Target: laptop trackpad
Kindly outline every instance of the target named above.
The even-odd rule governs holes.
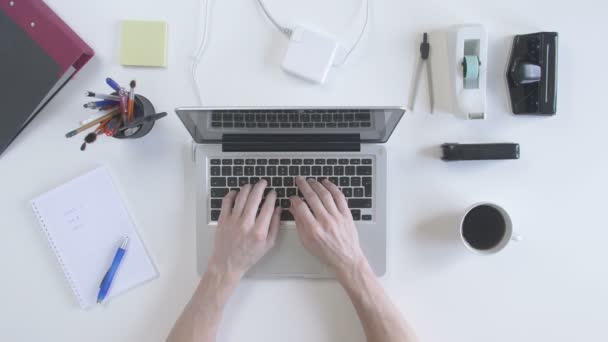
[[[310,254],[302,245],[298,236],[297,230],[293,227],[283,227],[281,228],[275,245],[262,260],[248,272],[247,277],[310,277],[330,277],[331,273],[318,259]]]

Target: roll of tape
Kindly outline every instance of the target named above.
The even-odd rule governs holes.
[[[478,57],[473,55],[464,55],[463,68],[464,77],[465,81],[477,80],[479,77],[480,66],[480,62]]]

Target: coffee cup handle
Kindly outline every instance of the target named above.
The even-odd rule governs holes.
[[[516,242],[521,242],[523,240],[523,236],[519,235],[520,234],[515,234],[511,237],[511,241]]]

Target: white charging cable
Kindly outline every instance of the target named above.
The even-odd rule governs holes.
[[[365,2],[365,18],[364,23],[357,39],[351,48],[346,54],[343,60],[339,63],[334,65],[334,66],[339,67],[343,66],[345,64],[352,53],[356,48],[359,44],[366,31],[369,19],[369,6],[370,8],[369,0],[364,0]]]
[[[369,0],[363,0],[365,4],[365,18],[364,23],[357,39],[351,48],[344,54],[344,59],[339,63],[333,65],[339,67],[343,66],[346,62],[352,53],[356,48],[359,44],[366,31],[368,25],[369,17],[369,6],[370,8]],[[293,29],[284,26],[278,23],[270,13],[262,0],[257,0],[261,8],[266,16],[279,31],[283,33],[289,38],[293,32]]]
[[[201,88],[198,79],[198,69],[202,58],[207,46],[209,33],[210,18],[211,0],[202,0],[201,8],[204,9],[204,14],[200,16],[204,19],[202,37],[193,57],[192,55],[191,74],[192,80],[199,105],[203,105],[203,100],[201,94]],[[333,66],[339,67],[343,66],[347,61],[350,56],[357,47],[362,39],[367,28],[369,19],[369,0],[363,0],[365,3],[365,20],[361,30],[357,39],[351,48],[345,53],[342,61]],[[289,37],[293,34],[293,29],[282,25],[274,19],[262,0],[257,0],[258,3],[266,16],[279,31]]]
[[[198,68],[203,55],[207,45],[208,37],[209,26],[210,16],[210,6],[211,0],[201,0],[204,2],[204,6],[200,6],[204,9],[204,17],[204,23],[202,36],[199,44],[193,57],[191,68],[191,75],[199,105],[203,105],[201,94],[201,90],[197,75],[198,73]]]
[[[266,16],[279,31],[284,34],[288,37],[291,37],[293,30],[282,25],[278,23],[270,13],[262,0],[257,0],[258,3],[265,14]]]

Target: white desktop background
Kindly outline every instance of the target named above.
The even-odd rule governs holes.
[[[421,83],[417,110],[406,115],[388,143],[390,165],[388,273],[381,281],[422,341],[500,342],[515,341],[606,341],[608,233],[606,202],[608,163],[605,144],[607,118],[605,107],[607,4],[599,0],[566,1],[437,1],[372,0],[368,31],[345,67],[332,72],[325,86],[312,85],[285,75],[279,66],[287,41],[266,19],[254,0],[213,0],[210,39],[198,73],[206,105],[405,105],[409,96],[422,33],[464,23],[483,23],[489,34],[488,112],[486,121],[464,121],[449,115],[428,115],[426,83]],[[189,74],[189,62],[202,26],[199,0],[161,1],[102,1],[48,0],[48,4],[96,50],[96,56],[41,113],[0,158],[0,268],[3,274],[0,284],[0,341],[162,341],[197,285],[192,170],[189,163],[189,136],[172,109],[197,104]],[[100,164],[108,166],[161,277],[88,312],[79,309],[28,204],[29,199]],[[225,313],[218,341],[366,341],[356,313],[340,286],[334,281],[267,280],[242,282]],[[548,118],[511,116],[504,73],[513,35],[541,31],[559,31],[558,115]],[[136,78],[139,92],[149,98],[158,110],[170,113],[143,139],[123,142],[104,137],[81,153],[81,136],[67,140],[62,136],[86,116],[84,91],[109,91],[103,80],[109,76],[124,84]],[[523,241],[492,257],[470,255],[455,238],[461,212],[477,201],[493,201],[508,210]],[[298,23],[336,35],[345,45],[354,41],[361,25],[358,0],[265,0],[272,13],[286,25]],[[123,19],[166,20],[169,25],[169,61],[167,69],[126,68],[119,65],[119,21]],[[516,161],[445,163],[439,160],[438,146],[445,142],[515,142],[521,144],[521,159]]]

